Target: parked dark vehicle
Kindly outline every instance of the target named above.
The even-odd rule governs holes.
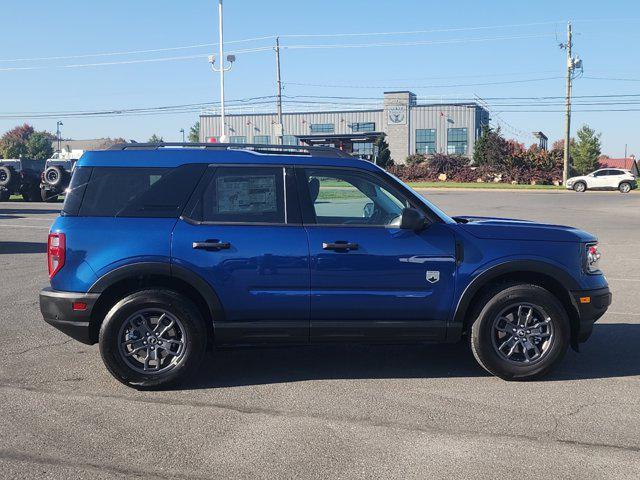
[[[25,201],[41,201],[40,186],[41,176],[44,170],[45,160],[19,159],[0,159],[0,201],[7,201],[11,195],[21,194]]]
[[[65,159],[53,158],[46,161],[45,169],[42,175],[42,180],[40,186],[40,194],[43,201],[53,202],[58,200],[58,196],[63,194],[69,185],[74,167],[77,161],[76,159]]]
[[[47,255],[51,287],[40,292],[40,307],[45,321],[81,342],[98,345],[107,370],[120,381],[134,387],[157,387],[177,382],[196,369],[206,349],[219,345],[310,344],[333,342],[420,343],[468,340],[479,365],[503,379],[532,379],[544,375],[563,358],[567,348],[589,339],[594,322],[606,312],[612,297],[599,265],[600,253],[595,236],[576,228],[517,220],[466,216],[450,217],[412,189],[371,162],[355,159],[333,148],[210,144],[121,145],[108,151],[85,153],[76,166],[60,217],[52,225],[48,239]]]

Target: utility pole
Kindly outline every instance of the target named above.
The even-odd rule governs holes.
[[[181,130],[180,128],[180,132],[182,135],[182,143],[185,143],[185,131],[183,127]]]
[[[283,137],[284,133],[283,128],[282,105],[282,86],[281,79],[280,56],[280,48],[279,37],[276,37],[276,45],[275,49],[276,55],[277,81],[277,115],[278,121],[276,128],[276,143],[282,146],[283,142]]]
[[[567,67],[566,90],[566,112],[565,133],[564,152],[563,175],[563,185],[566,185],[566,182],[569,177],[570,153],[570,132],[571,110],[571,100],[572,78],[573,65],[572,54],[572,27],[569,21],[567,28],[567,42],[565,46],[567,53]]]

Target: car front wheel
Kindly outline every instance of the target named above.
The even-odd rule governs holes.
[[[472,326],[470,338],[473,354],[482,367],[494,375],[507,380],[522,380],[540,377],[548,372],[562,359],[569,345],[570,332],[569,321],[565,309],[555,296],[540,286],[528,284],[518,284],[509,286],[497,287],[488,293],[477,303],[484,308],[476,310],[477,316]]]
[[[622,182],[619,186],[619,188],[618,188],[621,193],[629,193],[631,190],[631,184],[628,182]]]
[[[583,182],[576,182],[573,187],[573,190],[579,193],[585,192],[587,188],[585,183]]]
[[[147,290],[134,293],[124,298],[111,308],[100,329],[99,340],[101,356],[109,372],[118,380],[126,385],[141,388],[170,386],[183,380],[197,369],[204,355],[206,344],[206,329],[201,314],[190,300],[176,292],[160,290]]]

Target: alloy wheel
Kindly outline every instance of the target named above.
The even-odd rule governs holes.
[[[548,353],[554,340],[554,328],[550,318],[541,307],[530,304],[515,304],[503,309],[495,319],[492,326],[492,340],[494,349],[502,359],[517,365],[529,365],[540,362]]]
[[[122,358],[129,367],[138,372],[146,374],[155,374],[164,373],[175,367],[184,357],[187,338],[185,329],[179,319],[166,310],[155,308],[141,310],[133,314],[123,323],[118,336],[119,352]]]

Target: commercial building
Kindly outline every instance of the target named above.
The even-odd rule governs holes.
[[[365,158],[371,158],[374,153],[373,143],[381,134],[385,136],[395,163],[403,163],[408,155],[415,153],[445,153],[472,156],[475,142],[481,132],[482,126],[489,123],[489,111],[477,103],[419,104],[413,92],[402,91],[398,92],[385,92],[380,109],[304,112],[289,112],[283,114],[283,143],[289,145],[331,145]],[[260,144],[277,143],[278,120],[276,113],[225,114],[226,129],[231,143],[255,143]],[[200,118],[200,141],[217,140],[220,134],[220,120],[217,114],[202,114]]]

